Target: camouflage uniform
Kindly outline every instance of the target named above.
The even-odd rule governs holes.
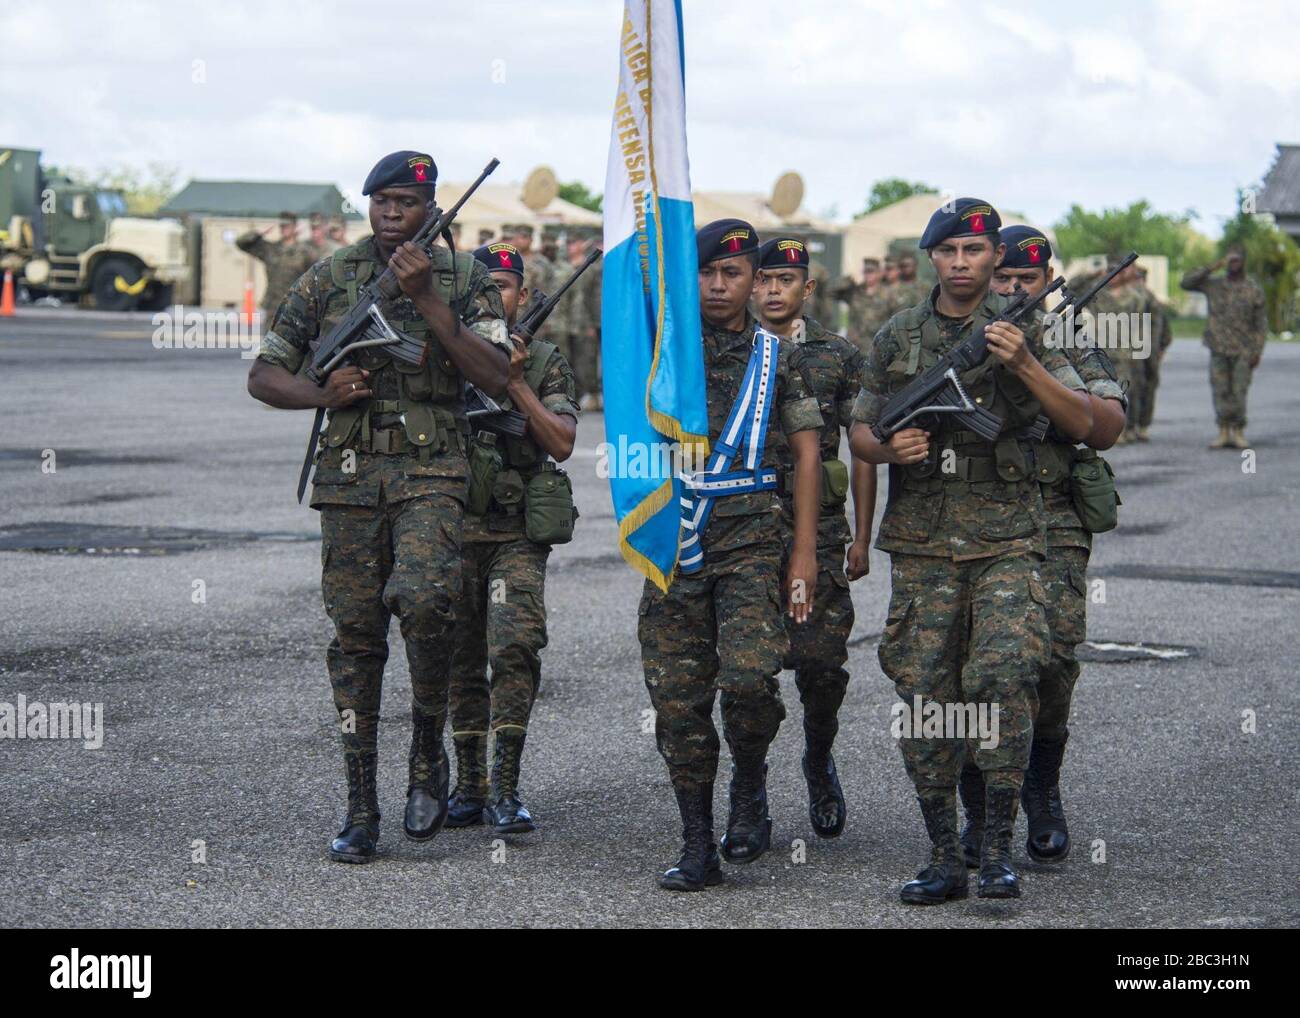
[[[445,717],[454,603],[459,595],[463,508],[466,474],[463,378],[441,351],[413,302],[403,295],[384,308],[389,321],[410,334],[429,338],[433,346],[428,366],[411,372],[374,347],[354,354],[355,363],[370,372],[371,400],[331,412],[317,461],[311,505],[321,511],[323,597],[336,632],[326,655],[335,704],[343,723],[345,754],[374,754],[391,615],[398,617],[410,667],[414,715],[435,725],[439,734]],[[349,308],[355,288],[384,270],[371,236],[317,264],[294,284],[276,312],[258,358],[297,373],[315,340],[328,333]],[[465,293],[455,304],[468,328],[504,349],[508,347],[500,294],[488,271],[467,256],[458,256],[456,269]],[[451,254],[436,246],[431,253],[436,286],[451,287]]]
[[[783,548],[779,497],[775,491],[758,491],[717,499],[703,542],[706,558],[701,571],[677,575],[666,594],[647,580],[639,607],[638,631],[645,681],[656,715],[656,738],[674,786],[680,791],[714,783],[720,743],[711,717],[715,695],[720,690],[724,733],[732,753],[764,754],[785,715],[777,677],[789,645],[783,621],[784,601],[781,584]],[[727,331],[702,323],[710,438],[716,440],[737,397],[753,347],[755,323],[749,315],[741,332]],[[815,397],[791,362],[791,345],[780,343],[775,400],[781,418],[770,426],[760,465],[778,467],[783,435],[823,427]]]
[[[864,354],[869,351],[876,334],[894,312],[889,306],[886,294],[886,288],[883,284],[868,292],[864,287],[856,286],[848,296],[847,336]]]
[[[602,273],[603,259],[599,259],[588,268],[574,289],[578,291],[572,299],[575,306],[572,311],[573,333],[572,351],[574,373],[580,395],[601,394],[600,351]]]
[[[854,608],[845,569],[845,548],[852,538],[845,512],[845,500],[831,495],[823,477],[823,493],[817,535],[818,577],[810,617],[800,626],[787,619],[790,648],[784,667],[793,669],[804,710],[805,728],[820,735],[828,745],[838,731],[837,715],[848,685],[847,644],[854,622]],[[804,315],[803,339],[793,343],[791,362],[817,399],[823,422],[819,443],[822,462],[838,461],[842,429],[850,428],[852,405],[861,385],[862,354],[848,339],[827,331],[814,318]],[[788,445],[782,444],[782,508],[789,557],[793,542],[793,464]]]
[[[834,322],[836,316],[829,290],[830,284],[830,273],[820,261],[811,260],[808,271],[809,277],[817,283],[813,296],[804,303],[803,310],[806,318],[811,318],[824,322]]]
[[[1146,305],[1152,316],[1152,354],[1144,360],[1136,362],[1135,371],[1138,377],[1137,387],[1140,394],[1140,403],[1135,409],[1131,404],[1128,411],[1128,425],[1145,431],[1153,423],[1156,394],[1160,381],[1161,359],[1173,340],[1170,312],[1154,293],[1144,285],[1140,286]]]
[[[462,595],[457,603],[450,678],[450,715],[460,763],[466,764],[461,743],[471,742],[477,755],[486,749],[485,735],[505,727],[525,731],[540,680],[540,651],[547,643],[544,591],[546,564],[552,547],[530,541],[525,535],[521,502],[505,506],[493,499],[485,515],[464,515]],[[527,379],[538,351],[548,359],[535,392],[546,409],[578,419],[579,413],[573,375],[563,355],[553,347],[535,340],[523,369]],[[526,438],[508,440],[519,444],[524,453],[517,466],[524,486],[539,469],[535,466],[548,458],[536,443]],[[467,774],[458,773],[462,793],[484,795],[487,787],[467,787]],[[484,779],[486,760],[480,757],[474,774]],[[515,460],[507,450],[511,463],[503,462],[503,468],[511,469]],[[491,683],[486,673],[491,665]]]
[[[266,275],[266,285],[259,306],[267,319],[272,314],[285,298],[293,284],[324,255],[311,242],[271,242],[256,230],[249,230],[235,239],[236,247],[264,263]]]
[[[531,295],[541,292],[548,296],[553,294],[558,284],[554,263],[537,251],[524,255],[525,271],[524,284]],[[569,351],[565,347],[567,333],[561,331],[553,324],[556,314],[561,314],[562,304],[539,332],[537,338],[544,336],[561,348],[567,359]]]
[[[1203,342],[1210,351],[1210,379],[1217,422],[1222,426],[1245,428],[1247,396],[1253,373],[1252,362],[1260,357],[1267,339],[1268,323],[1264,291],[1250,276],[1235,281],[1225,276],[1211,276],[1212,266],[1186,273],[1181,282],[1183,289],[1203,292],[1207,297],[1209,312]]]
[[[1051,639],[1051,657],[1039,680],[1035,738],[1062,742],[1068,735],[1068,719],[1073,692],[1080,670],[1074,649],[1086,638],[1086,573],[1092,542],[1091,534],[1084,529],[1071,495],[1070,470],[1076,455],[1076,444],[1051,429],[1048,439],[1036,452],[1036,465],[1047,519],[1046,556],[1040,570],[1047,601],[1047,616]],[[1114,399],[1128,405],[1109,359],[1102,351],[1070,347],[1066,353],[1090,394],[1102,399]]]
[[[925,702],[999,704],[999,743],[982,749],[974,736],[966,744],[989,785],[1018,791],[1028,761],[1039,671],[1048,661],[1050,645],[1040,567],[1045,550],[1046,517],[1041,493],[1026,461],[1025,445],[1008,432],[1032,421],[1039,407],[1026,388],[991,357],[962,378],[973,396],[1004,419],[1004,437],[992,444],[944,417],[930,436],[932,459],[923,464],[891,468],[889,498],[875,547],[891,554],[892,593],[885,630],[878,651],[880,665],[910,709],[915,695]],[[895,317],[877,336],[865,363],[863,388],[853,408],[853,419],[872,425],[886,401],[973,329],[982,328],[1004,308],[1007,300],[990,292],[969,319],[960,321],[938,314],[931,299]],[[962,744],[946,738],[902,738],[901,747],[906,768],[921,798],[940,797],[951,816]],[[1062,352],[1044,347],[1039,329],[1026,329],[1027,344],[1052,375],[1069,387],[1081,391],[1085,386]]]

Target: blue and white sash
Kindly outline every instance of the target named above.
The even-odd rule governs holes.
[[[772,402],[775,396],[779,338],[774,334],[756,326],[753,347],[739,395],[713,449],[707,468],[702,471],[682,474],[682,529],[678,567],[685,575],[699,571],[705,563],[701,538],[710,518],[714,499],[738,494],[775,489],[777,485],[777,469],[759,467],[766,441]],[[728,469],[743,451],[745,465],[740,469]]]

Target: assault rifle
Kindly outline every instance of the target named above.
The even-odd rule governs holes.
[[[360,349],[381,346],[385,347],[394,359],[418,367],[424,364],[429,352],[429,343],[407,335],[392,327],[382,312],[381,304],[401,297],[400,283],[391,267],[386,267],[381,274],[360,288],[357,301],[319,343],[305,372],[306,376],[318,386],[323,386],[328,376],[346,357]],[[493,158],[472,184],[447,211],[435,207],[411,241],[429,252],[435,239],[441,235],[455,251],[451,240],[450,227],[462,206],[499,164],[499,160]],[[317,449],[325,413],[325,408],[319,408],[316,412],[305,460],[299,477],[298,502],[302,501]]]
[[[1073,322],[1077,315],[1104,289],[1123,271],[1138,258],[1136,251],[1130,253],[1086,291],[1083,296],[1076,298],[1066,287],[1062,291],[1062,299],[1049,313],[1047,317],[1073,328]],[[1046,436],[1051,426],[1050,420],[1044,415],[1040,414],[1031,425],[1025,429],[1025,437],[1036,442],[1042,441]]]
[[[515,437],[522,437],[526,431],[527,418],[516,411],[502,408],[496,401],[473,385],[469,385],[467,393],[467,417],[477,428]],[[540,290],[532,295],[523,313],[518,319],[512,334],[527,343],[532,340],[568,290],[577,280],[602,254],[599,248],[593,247],[584,262],[574,270],[553,296],[548,296]]]
[[[938,362],[886,402],[879,420],[871,429],[878,442],[887,442],[893,435],[921,417],[946,413],[956,414],[964,427],[993,442],[1002,430],[1002,419],[974,402],[967,393],[958,376],[981,364],[989,354],[984,329],[979,329],[941,358]],[[1009,305],[990,324],[1002,322],[1018,325],[1051,293],[1065,285],[1064,277],[1059,277],[1032,299],[1025,290],[1018,292]]]

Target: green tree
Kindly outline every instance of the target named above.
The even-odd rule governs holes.
[[[572,181],[558,185],[558,196],[571,203],[595,212],[601,212],[603,195],[592,193],[585,184],[578,181]]]
[[[909,182],[900,178],[885,178],[874,183],[869,192],[866,206],[863,211],[855,215],[855,219],[860,218],[878,209],[914,195],[937,193],[937,189],[923,182]]]
[[[1223,235],[1218,246],[1218,254],[1223,256],[1230,245],[1239,244],[1246,250],[1247,272],[1256,278],[1265,291],[1270,327],[1277,332],[1294,326],[1296,282],[1300,267],[1300,249],[1293,239],[1267,219],[1246,209],[1253,208],[1244,190],[1237,189],[1238,215],[1225,223]]]
[[[1074,204],[1064,217],[1054,225],[1059,252],[1064,261],[1095,254],[1118,256],[1135,249],[1139,254],[1164,255],[1169,261],[1171,274],[1175,279],[1182,273],[1192,236],[1190,226],[1191,212],[1180,215],[1156,212],[1144,199],[1132,203],[1126,208],[1114,208],[1093,212]]]
[[[52,176],[60,172],[78,185],[83,186],[122,191],[126,200],[128,212],[133,215],[154,215],[165,202],[176,193],[179,170],[175,165],[153,162],[144,169],[123,165],[91,172],[75,167],[58,170],[51,168],[46,171]]]

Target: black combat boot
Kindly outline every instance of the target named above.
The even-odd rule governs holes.
[[[1059,863],[1066,859],[1070,850],[1070,837],[1060,797],[1059,774],[1067,738],[1057,741],[1035,738],[1032,746],[1030,760],[1021,794],[1021,802],[1025,812],[1028,825],[1027,854],[1036,861],[1043,863]]]
[[[985,826],[985,784],[983,774],[973,762],[967,759],[960,773],[958,786],[965,815],[965,825],[960,836],[967,868],[979,869]]]
[[[460,828],[484,824],[483,813],[486,806],[487,783],[486,764],[486,737],[479,734],[453,735],[457,764],[457,783],[449,798],[448,815],[445,826],[449,828]]]
[[[534,831],[536,826],[529,812],[519,799],[517,789],[520,767],[520,762],[526,735],[526,730],[511,728],[495,732],[495,754],[492,772],[492,791],[495,801],[487,807],[485,819],[492,827],[495,834],[516,834]]]
[[[804,727],[806,747],[801,766],[809,789],[809,818],[815,833],[820,838],[833,838],[840,835],[844,827],[847,813],[846,804],[831,752],[833,736],[814,731],[805,723]]]
[[[406,836],[412,840],[425,841],[433,838],[442,828],[447,818],[448,808],[449,764],[442,737],[443,717],[436,715],[426,715],[413,708],[413,730],[409,761],[408,799],[405,812],[404,827]]]
[[[986,787],[986,821],[978,883],[978,896],[982,898],[1020,898],[1019,878],[1011,863],[1011,844],[1018,798],[1016,789],[1008,785],[993,784]]]
[[[735,864],[750,864],[760,857],[770,848],[772,823],[768,811],[766,784],[767,765],[763,753],[742,752],[738,754],[733,751],[733,768],[730,786],[730,807],[727,830],[721,841],[722,855],[729,862]]]
[[[345,753],[345,765],[348,784],[348,808],[340,832],[331,842],[329,852],[331,860],[345,863],[366,864],[375,854],[379,831],[380,815],[376,792],[377,753],[365,753]]]
[[[949,791],[920,793],[918,800],[932,845],[930,864],[902,887],[899,898],[905,903],[927,905],[941,904],[951,899],[962,899],[968,897],[968,879],[956,827],[955,803]]]
[[[713,818],[712,811],[713,783],[693,788],[674,788],[683,824],[683,852],[677,864],[662,874],[659,880],[661,888],[677,891],[699,891],[723,882],[719,856],[713,837]]]

